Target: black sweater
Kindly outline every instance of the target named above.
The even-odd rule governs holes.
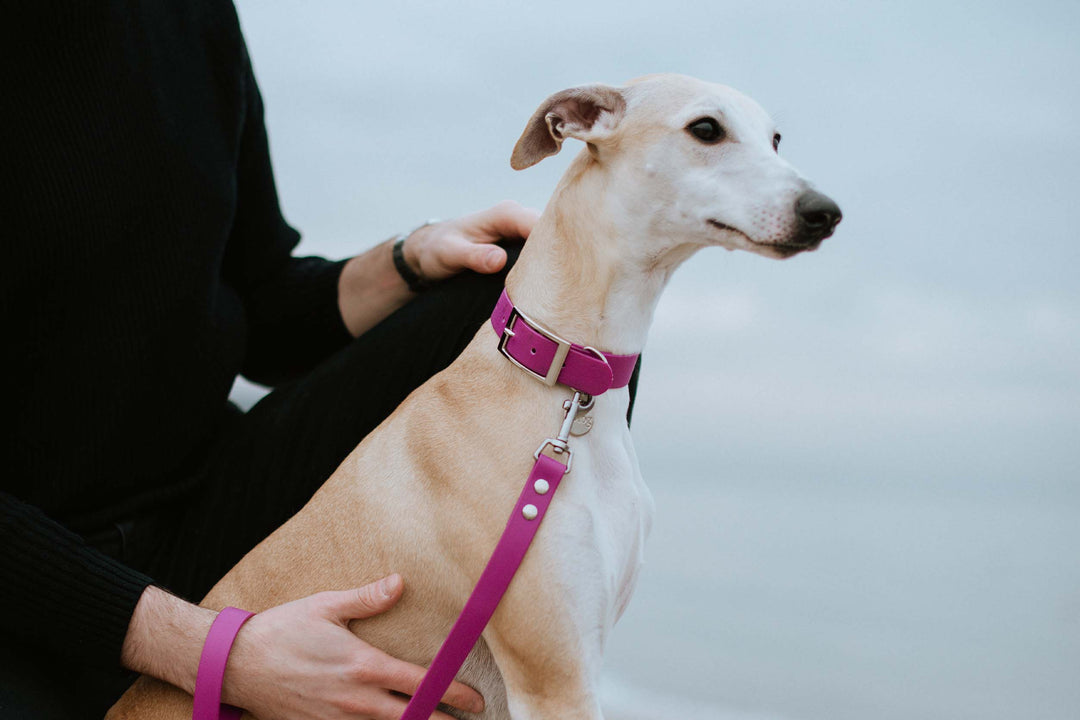
[[[181,494],[226,407],[228,392],[238,372],[270,385],[300,374],[349,341],[335,302],[341,263],[290,256],[300,236],[282,219],[273,180],[260,99],[234,9],[229,0],[35,0],[7,7],[0,25],[0,95],[6,108],[0,121],[0,225],[5,253],[0,294],[6,350],[3,407],[16,427],[0,435],[4,470],[0,477],[0,638],[17,637],[52,647],[60,655],[98,664],[116,664],[133,607],[149,579],[84,545],[79,535]]]

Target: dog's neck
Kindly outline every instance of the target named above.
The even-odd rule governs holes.
[[[609,209],[620,205],[607,196],[607,179],[586,150],[582,152],[564,175],[508,277],[506,286],[511,299],[520,309],[552,331],[573,342],[620,354],[641,353],[657,301],[673,270],[698,248],[693,246],[676,246],[660,252],[655,249],[666,244],[649,235],[651,228],[615,222]]]

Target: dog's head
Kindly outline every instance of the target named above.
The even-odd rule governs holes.
[[[594,165],[606,174],[609,202],[619,203],[612,215],[674,245],[718,245],[782,259],[815,248],[834,231],[842,216],[839,207],[830,198],[816,191],[778,154],[780,135],[773,121],[757,103],[731,88],[677,75],[650,75],[622,86],[590,85],[567,89],[548,98],[535,112],[514,149],[510,165],[522,170],[559,151],[564,138],[584,140]]]

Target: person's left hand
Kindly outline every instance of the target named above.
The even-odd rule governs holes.
[[[537,210],[523,207],[516,202],[508,200],[482,211],[451,220],[433,223],[417,229],[404,242],[403,251],[406,262],[424,281],[433,282],[445,279],[467,269],[482,273],[498,272],[507,262],[506,252],[492,243],[504,238],[527,238],[540,214]]]

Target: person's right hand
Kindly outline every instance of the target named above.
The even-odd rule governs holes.
[[[264,611],[251,618],[239,632],[230,654],[223,685],[223,701],[246,709],[261,720],[335,720],[342,719],[399,720],[408,702],[390,691],[413,695],[426,672],[423,668],[394,658],[360,640],[347,628],[350,620],[374,616],[391,608],[401,596],[404,583],[396,574],[358,589],[324,592]],[[454,683],[443,698],[443,702],[466,711],[480,712],[484,706],[480,694],[465,685]],[[443,720],[454,719],[438,711],[433,717]]]

